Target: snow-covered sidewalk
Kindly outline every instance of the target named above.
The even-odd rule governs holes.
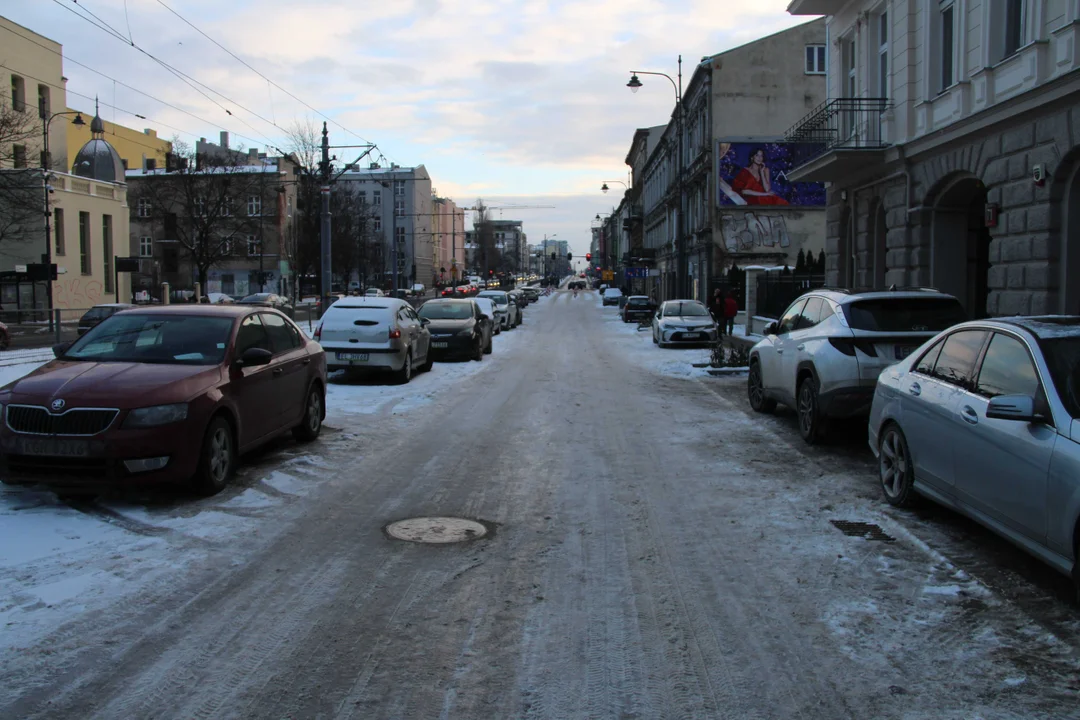
[[[652,342],[651,330],[645,328],[638,330],[638,323],[626,323],[622,321],[618,308],[614,306],[603,307],[599,298],[596,303],[599,311],[603,313],[606,334],[610,336],[613,343],[628,360],[659,374],[674,377],[707,377],[706,368],[694,366],[709,362],[711,354],[710,348],[660,348]]]

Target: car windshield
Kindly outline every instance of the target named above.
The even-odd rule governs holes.
[[[608,296],[619,296],[622,294],[620,289],[614,288],[608,288],[604,290],[604,294]]]
[[[490,299],[498,304],[507,304],[508,300],[506,293],[488,292],[480,293],[480,297],[485,297]]]
[[[98,325],[70,346],[61,358],[67,360],[205,365],[221,364],[227,348],[234,318],[161,314],[125,313],[112,316]]]
[[[940,298],[883,298],[857,301],[843,306],[850,328],[858,330],[889,332],[937,332],[946,329],[967,319],[964,310],[957,299]]]
[[[705,317],[709,314],[706,308],[696,301],[689,301],[687,302],[675,302],[666,304],[664,310],[664,317]]]
[[[466,302],[445,303],[436,303],[428,302],[419,309],[418,314],[420,317],[433,320],[450,319],[456,320],[467,319],[473,316],[473,311],[471,305]]]
[[[1039,338],[1039,344],[1042,349],[1054,385],[1063,404],[1073,418],[1080,418],[1080,335],[1047,339]]]
[[[101,320],[113,314],[114,310],[113,308],[101,307],[95,307],[87,311],[83,316],[82,320]]]

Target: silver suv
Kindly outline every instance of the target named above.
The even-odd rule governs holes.
[[[751,348],[748,391],[751,408],[759,412],[771,412],[779,401],[797,411],[800,434],[807,443],[814,443],[825,436],[829,419],[868,415],[879,374],[884,368],[903,359],[942,330],[967,319],[958,299],[950,295],[927,289],[862,292],[822,289],[807,293],[795,300],[779,319],[765,328],[765,338]]]

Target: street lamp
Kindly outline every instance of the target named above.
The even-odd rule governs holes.
[[[686,252],[684,232],[683,228],[685,215],[684,166],[685,161],[683,143],[684,108],[682,101],[682,62],[680,54],[678,58],[678,82],[669,75],[665,73],[635,70],[631,70],[631,77],[627,85],[635,94],[643,85],[637,75],[650,75],[666,77],[672,84],[676,94],[677,111],[676,116],[678,140],[678,152],[679,156],[677,168],[679,203],[677,219],[676,244],[676,269],[677,273],[675,290],[679,297],[685,297],[686,271]]]
[[[60,116],[75,115],[71,125],[81,127],[86,125],[79,111],[68,111],[50,114],[45,107],[44,97],[40,99],[39,115],[43,122],[43,150],[41,159],[44,195],[45,243],[46,300],[49,316],[49,325],[51,330],[53,321],[52,256],[52,238],[50,198],[51,187],[49,181],[49,166],[51,162],[49,147],[49,127],[53,119]]]
[[[601,191],[606,194],[610,189],[607,183],[611,182],[620,184],[629,191],[629,186],[625,183],[621,181],[615,180],[608,180],[602,182],[604,183],[601,188]]]

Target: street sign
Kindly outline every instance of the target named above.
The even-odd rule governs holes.
[[[610,270],[602,270],[602,281],[614,281],[614,271]]]
[[[57,264],[47,265],[43,263],[34,263],[25,265],[29,280],[36,281],[57,280]]]
[[[628,267],[625,271],[626,277],[629,279],[644,278],[648,277],[648,268],[644,267]]]
[[[15,265],[15,272],[20,273],[26,273],[27,271],[27,265],[22,264],[24,265]]]
[[[139,257],[116,257],[116,272],[139,272]]]

